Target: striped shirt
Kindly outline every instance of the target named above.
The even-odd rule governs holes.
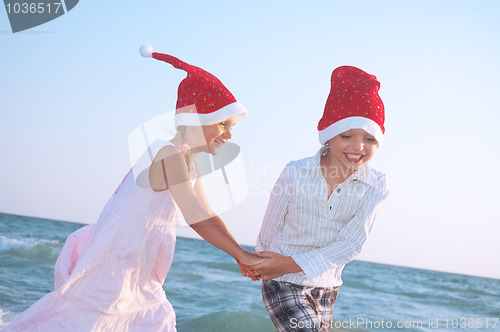
[[[358,255],[372,230],[382,203],[388,195],[386,176],[366,164],[362,166],[347,179],[336,187],[331,196],[328,198],[328,185],[322,173],[320,164],[321,150],[311,157],[288,163],[273,187],[256,246],[257,251],[272,251],[292,258],[304,271],[287,274],[274,279],[275,280],[315,287],[330,287],[342,285],[341,274],[344,266]]]

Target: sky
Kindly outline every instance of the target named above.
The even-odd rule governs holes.
[[[330,73],[340,65],[353,65],[375,75],[381,83],[380,95],[386,107],[386,136],[370,165],[387,174],[391,193],[359,260],[500,279],[500,205],[500,155],[498,131],[500,120],[500,2],[496,1],[259,1],[81,1],[70,12],[43,25],[12,34],[5,9],[0,11],[0,212],[92,224],[130,167],[128,139],[134,129],[153,118],[174,109],[178,84],[186,75],[167,64],[140,57],[138,49],[145,42],[159,52],[168,53],[215,74],[246,108],[250,114],[233,129],[233,140],[241,149],[248,191],[240,204],[220,215],[239,242],[254,246],[272,185],[287,162],[311,156],[319,149],[317,127],[330,87]],[[188,228],[179,229],[179,236],[197,236]]]

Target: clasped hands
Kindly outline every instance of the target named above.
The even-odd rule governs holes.
[[[269,251],[263,251],[251,253],[262,259],[258,263],[251,265],[246,265],[238,262],[242,275],[250,278],[254,281],[262,280],[266,281],[283,275],[289,273],[294,273],[302,271],[302,270],[290,256],[284,256],[278,253]]]

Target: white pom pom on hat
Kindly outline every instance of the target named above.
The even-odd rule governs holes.
[[[206,71],[201,68],[191,65],[171,55],[157,52],[154,52],[152,47],[147,44],[143,44],[139,50],[140,54],[146,58],[151,58],[171,64],[175,68],[183,70],[187,72],[188,76],[180,82],[178,89],[178,97],[176,105],[175,127],[182,126],[192,126],[216,124],[233,116],[238,115],[237,121],[246,115],[247,111],[240,102],[238,102],[232,94],[217,77]]]
[[[152,46],[151,46],[147,44],[143,44],[140,48],[139,51],[142,56],[146,58],[151,58],[152,56],[153,50]]]

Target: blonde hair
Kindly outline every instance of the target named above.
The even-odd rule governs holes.
[[[186,136],[185,138],[186,132],[186,126],[178,126],[177,130],[179,134],[180,132],[181,143],[189,148],[189,146],[190,145],[186,144]],[[191,173],[191,159],[190,154],[181,150],[182,154],[183,154],[185,159],[188,172],[189,176]]]

